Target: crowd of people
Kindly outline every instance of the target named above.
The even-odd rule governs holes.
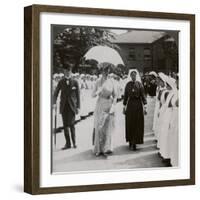
[[[179,80],[178,75],[174,75],[174,77],[168,76],[167,75],[163,73],[159,73],[157,77],[157,84],[158,86],[156,92],[156,101],[154,113],[153,129],[155,136],[157,140],[157,146],[159,150],[160,155],[167,164],[174,166],[178,166],[178,146],[179,148],[178,139],[178,114],[179,100],[178,96],[179,84]]]
[[[76,73],[72,74],[70,68],[66,68],[63,73],[53,75],[53,94],[54,113],[57,118],[54,124],[54,128],[63,126],[66,143],[63,149],[71,148],[70,139],[70,133],[73,146],[76,149],[75,124],[89,116],[94,115],[94,120],[93,137],[92,139],[94,147],[93,153],[97,156],[102,155],[106,157],[113,152],[112,138],[112,134],[115,128],[115,109],[117,102],[123,100],[125,119],[125,138],[129,145],[130,150],[137,151],[137,145],[144,143],[144,116],[147,112],[147,96],[155,99],[155,104],[153,126],[153,130],[155,135],[160,156],[162,157],[164,162],[168,162],[169,165],[178,166],[178,75],[173,73],[173,77],[162,73],[151,72],[145,74],[141,77],[137,70],[130,70],[128,75],[120,76],[110,72],[110,65],[104,62],[101,67],[101,71],[99,75],[82,74]],[[60,111],[56,108],[60,106]],[[58,119],[59,117],[63,120]]]
[[[95,82],[103,76],[101,74],[97,75],[93,75],[82,73],[71,73],[71,78],[77,81],[79,85],[81,106],[80,111],[76,116],[76,123],[83,119],[87,118],[87,117],[92,115],[94,112],[97,99],[97,97],[92,97],[92,93],[95,87]],[[121,100],[123,96],[124,92],[125,84],[127,80],[127,76],[124,76],[123,79],[119,76],[113,73],[108,74],[108,78],[113,80],[116,88],[117,90],[117,102]],[[53,91],[54,92],[59,81],[64,78],[64,73],[55,73],[53,76],[53,83],[52,87]],[[62,127],[61,120],[57,119],[57,127]],[[56,102],[57,106],[57,108],[59,107],[60,97],[58,97]],[[57,116],[59,119],[59,110],[57,110]]]

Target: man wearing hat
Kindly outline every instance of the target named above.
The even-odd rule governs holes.
[[[75,115],[78,114],[80,107],[80,97],[79,86],[78,82],[71,77],[72,69],[73,64],[69,63],[71,64],[66,64],[63,68],[64,73],[64,77],[60,80],[55,90],[54,95],[53,101],[54,105],[54,107],[59,93],[60,92],[61,92],[60,105],[60,114],[61,112],[64,128],[64,134],[66,142],[65,146],[61,149],[63,150],[71,148],[70,135],[71,132],[71,138],[73,145],[74,148],[76,148],[75,126],[74,127],[75,121]]]

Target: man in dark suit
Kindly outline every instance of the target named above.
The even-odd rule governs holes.
[[[60,105],[60,114],[61,112],[64,128],[64,134],[66,142],[65,146],[61,149],[63,150],[71,148],[70,135],[70,131],[71,133],[71,138],[73,145],[74,148],[77,148],[76,144],[75,127],[74,125],[75,121],[75,115],[78,114],[80,107],[80,95],[79,86],[77,81],[71,78],[71,76],[72,64],[69,64],[65,66],[63,70],[65,75],[59,82],[55,90],[54,95],[53,102],[55,107],[56,102],[59,92],[61,92]]]

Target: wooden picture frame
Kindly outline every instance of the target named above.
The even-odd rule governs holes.
[[[191,14],[165,13],[161,12],[134,11],[126,10],[116,10],[108,9],[90,8],[68,7],[44,5],[34,5],[25,7],[24,12],[24,96],[24,172],[24,191],[31,194],[42,194],[57,193],[76,192],[93,191],[106,190],[121,189],[142,188],[167,186],[188,185],[195,184],[195,16]],[[189,153],[190,157],[189,172],[190,170],[189,178],[176,180],[166,180],[154,181],[134,182],[112,183],[84,185],[75,185],[48,187],[41,187],[40,182],[41,175],[40,170],[40,147],[41,143],[40,138],[40,128],[41,124],[40,117],[40,111],[41,107],[40,102],[40,85],[42,80],[40,78],[40,61],[41,57],[40,52],[40,41],[41,43],[40,32],[41,25],[40,16],[41,12],[42,13],[73,14],[96,16],[123,17],[130,18],[155,19],[163,19],[172,21],[175,20],[189,22],[190,28],[190,40],[189,53],[190,59],[189,63],[190,67],[190,91],[190,131],[189,135],[190,139],[190,148]]]

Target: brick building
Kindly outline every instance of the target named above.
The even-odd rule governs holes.
[[[173,72],[178,72],[178,31],[156,31],[136,30],[132,30],[119,35],[116,35],[116,39],[112,42],[117,44],[120,48],[120,54],[126,66],[130,68],[137,68],[140,72],[157,71],[157,72],[161,71],[166,73]]]

